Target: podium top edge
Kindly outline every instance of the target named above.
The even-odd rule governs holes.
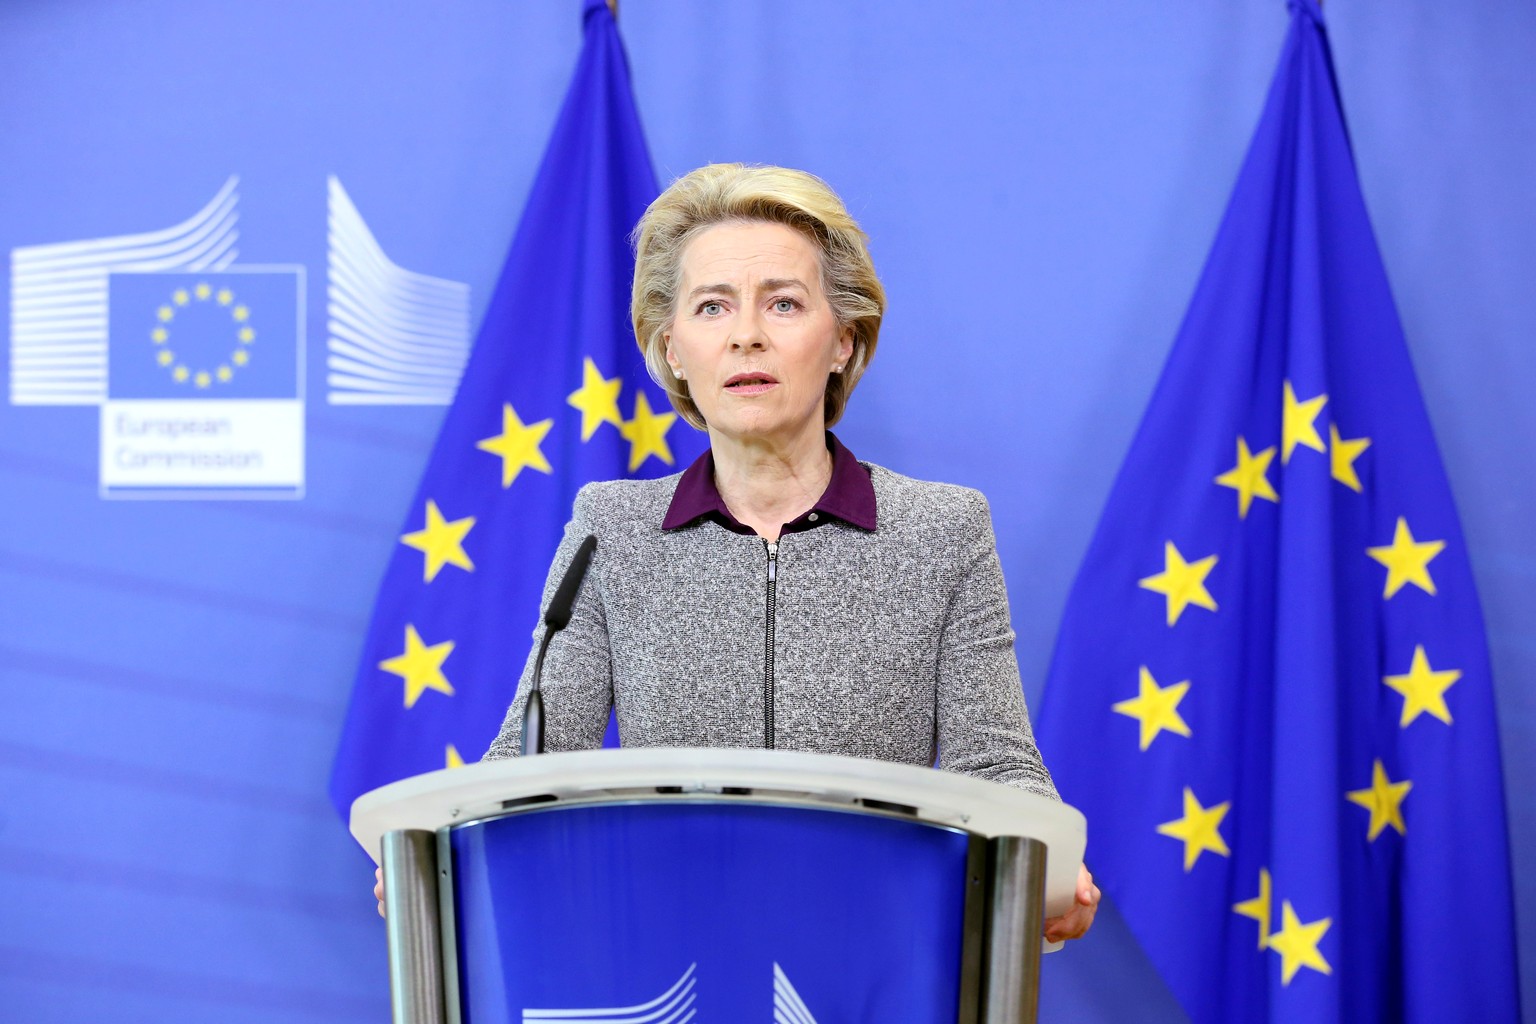
[[[759,803],[816,803],[835,809],[865,809],[865,801],[911,808],[913,820],[989,836],[1022,835],[1045,842],[1054,875],[1069,864],[1074,876],[1086,839],[1086,819],[1074,807],[1009,786],[932,768],[836,755],[738,748],[633,748],[570,752],[485,762],[413,776],[361,795],[352,805],[350,829],[357,841],[377,860],[383,834],[399,829],[436,829],[508,812],[507,803],[534,797],[554,798],[543,807],[608,800],[656,799],[679,793],[694,797],[748,789]]]

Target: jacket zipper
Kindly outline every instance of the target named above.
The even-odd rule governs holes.
[[[764,727],[765,747],[771,749],[775,747],[774,709],[775,698],[774,671],[776,584],[778,543],[765,541],[768,556],[766,578],[766,637],[764,671]]]

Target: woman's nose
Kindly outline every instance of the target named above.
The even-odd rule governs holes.
[[[734,321],[730,337],[730,342],[733,350],[747,349],[752,350],[761,350],[767,345],[760,314],[750,310],[744,312]]]

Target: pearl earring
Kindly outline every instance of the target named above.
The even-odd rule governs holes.
[[[674,374],[675,378],[680,380],[683,379],[684,375],[683,371],[680,369],[674,369]]]

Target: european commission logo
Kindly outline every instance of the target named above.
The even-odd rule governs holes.
[[[109,496],[177,496],[190,489],[200,496],[219,494],[301,496],[304,482],[303,329],[303,267],[232,267],[213,273],[111,273],[108,278],[108,384],[100,416],[101,486]]]
[[[165,230],[12,249],[10,396],[15,405],[91,405],[100,408],[100,493],[113,498],[301,498],[305,483],[305,374],[306,270],[301,265],[239,265],[238,179],[233,177],[190,219]],[[404,269],[389,260],[339,181],[328,181],[327,340],[326,400],[333,405],[445,405],[451,402],[469,354],[469,286]]]
[[[582,1021],[605,1024],[685,1024],[695,1020],[697,1013],[697,962],[687,968],[677,982],[662,994],[647,1002],[630,1006],[606,1008],[588,1008],[524,1009],[521,1014],[522,1024],[534,1024],[551,1021],[573,1022]],[[816,1020],[780,965],[773,963],[772,1024],[817,1024]]]

